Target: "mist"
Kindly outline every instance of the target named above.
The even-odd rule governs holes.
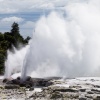
[[[33,32],[33,36],[28,50],[24,47],[23,51],[28,53],[23,54],[21,53],[22,60],[20,60],[20,64],[19,66],[21,73],[22,78],[24,78],[28,75],[32,76],[33,77],[39,77],[60,76],[72,77],[93,76],[100,76],[100,6],[99,8],[100,1],[98,0],[92,1],[94,0],[81,0],[83,1],[76,0],[72,0],[74,1],[69,1],[67,5],[62,8],[64,12],[53,10],[47,16],[45,15],[43,16],[36,22],[35,27],[35,32]],[[18,63],[19,62],[15,61],[17,63],[11,64],[9,63],[5,65],[7,66],[12,66],[15,68]],[[14,57],[15,55],[15,59],[21,57],[16,53],[12,56]],[[9,51],[8,54],[8,62],[10,62],[11,58],[9,57],[10,53]],[[13,68],[11,67],[7,67],[11,69]],[[17,51],[20,52],[22,51]]]
[[[14,49],[12,53],[9,49],[7,52],[7,58],[5,62],[5,76],[4,74],[5,78],[7,78],[12,77],[10,76],[16,73],[21,73],[22,68],[25,56],[27,51],[29,47],[29,45],[26,45],[28,46],[21,48],[23,49],[17,50],[17,49],[13,47],[13,48]]]

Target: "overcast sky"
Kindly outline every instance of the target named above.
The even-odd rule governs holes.
[[[0,32],[10,31],[11,27],[11,26],[14,21],[19,23],[20,27],[20,33],[25,37],[29,35],[31,36],[34,28],[35,23],[41,16],[45,14],[47,15],[50,11],[59,9],[63,9],[63,7],[67,4],[68,0],[0,0]]]

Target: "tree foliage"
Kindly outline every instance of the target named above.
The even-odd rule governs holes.
[[[13,51],[13,46],[17,49],[19,49],[19,44],[22,44],[23,46],[27,45],[29,40],[30,40],[30,39],[29,35],[25,40],[21,35],[19,30],[19,26],[18,23],[16,23],[14,22],[11,27],[11,31],[9,32],[1,33],[0,31],[0,73],[1,75],[4,71],[4,64],[5,60],[7,57],[7,51],[8,49]]]

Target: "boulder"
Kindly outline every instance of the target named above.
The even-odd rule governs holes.
[[[14,79],[11,78],[4,78],[2,82],[5,83],[9,82],[10,81]]]
[[[17,80],[21,80],[21,78],[19,77],[17,77]]]
[[[3,83],[5,83],[9,80],[6,78],[4,80],[3,78]]]

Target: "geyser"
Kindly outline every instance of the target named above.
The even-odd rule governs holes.
[[[29,47],[29,45],[27,45],[27,46],[19,50],[18,50],[14,48],[14,52],[12,52],[8,50],[7,54],[8,56],[7,55],[7,60],[5,62],[5,67],[6,65],[5,70],[5,78],[7,78],[11,77],[11,75],[16,73],[20,73],[22,68],[24,59],[27,51]]]
[[[64,13],[60,13],[59,11],[55,11],[51,12],[48,16],[42,16],[37,22],[35,26],[35,32],[33,33],[33,37],[31,41],[29,49],[27,51],[26,57],[25,57],[22,70],[21,72],[21,76],[23,79],[27,76],[29,75],[33,77],[40,77],[59,76],[75,77],[80,76],[100,76],[100,11],[99,6],[97,2],[99,2],[98,0],[94,0],[97,1],[95,3],[91,0],[92,1],[88,0],[88,4],[86,1],[82,2],[77,1],[75,2],[69,2],[63,9]]]

